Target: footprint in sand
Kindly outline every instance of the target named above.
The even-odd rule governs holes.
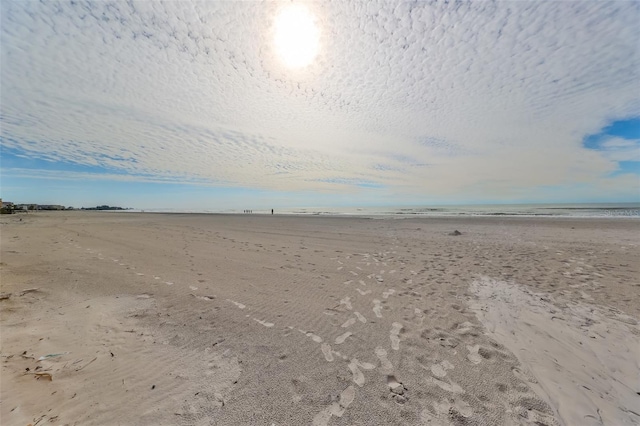
[[[189,286],[189,288],[193,291],[198,290],[198,287],[193,286]]]
[[[344,328],[350,327],[352,325],[356,322],[356,318],[350,318],[342,324],[341,327]]]
[[[337,271],[339,271],[343,269],[343,266],[341,266],[337,268]]]
[[[447,372],[447,370],[452,370],[454,367],[449,361],[445,360],[438,364],[432,365],[430,369],[432,373],[435,377],[442,378],[446,376]]]
[[[341,335],[335,338],[335,344],[342,344],[347,338],[353,334],[352,332],[346,332]]]
[[[422,324],[424,320],[424,315],[422,310],[418,308],[414,308],[414,313],[415,317],[419,319],[419,324]]]
[[[355,358],[352,358],[348,366],[353,375],[353,380],[358,386],[362,387],[365,383],[365,379],[363,374],[360,370],[360,368],[367,370],[371,370],[375,368],[375,365],[371,364],[372,363],[361,362]]]
[[[448,415],[449,412],[452,407],[452,405],[448,400],[444,399],[439,402],[433,402],[432,405],[434,408],[435,412],[439,415]]]
[[[322,343],[321,348],[321,350],[326,360],[326,361],[331,362],[334,360],[333,354],[330,345],[326,343]]]
[[[364,286],[368,285],[364,282],[366,281],[360,280],[359,280],[359,284],[363,286]]]
[[[360,387],[362,387],[365,383],[365,379],[363,374],[358,367],[358,365],[355,361],[355,359],[352,359],[350,363],[349,362],[348,367],[352,373],[353,377],[353,381]]]
[[[358,273],[357,273],[353,271],[348,271],[354,276],[358,276]]]
[[[386,299],[391,295],[395,293],[395,289],[389,289],[381,294],[384,299]]]
[[[341,306],[343,303],[348,310],[352,310],[352,305],[350,300],[350,296],[349,298],[348,296],[341,300],[340,301]]]
[[[405,385],[401,382],[393,375],[387,375],[387,384],[391,391],[391,395],[395,400],[396,403],[403,404],[407,402],[408,398],[406,393],[408,389]]]
[[[399,341],[400,343],[399,334],[400,332],[403,327],[401,323],[394,322],[392,325],[392,330],[391,328],[390,335],[391,345],[393,350],[399,350]]]
[[[478,354],[480,346],[478,345],[474,345],[476,346],[467,346],[467,350],[470,352],[467,356],[468,360],[472,362],[474,364],[479,364],[483,358]]]
[[[377,299],[374,299],[373,302],[374,305],[373,310],[377,318],[382,318],[382,308],[381,301]]]
[[[144,276],[144,274],[142,273],[136,273],[136,275],[140,276]]]
[[[363,291],[363,290],[359,288],[355,289],[358,291],[360,295],[364,295],[363,296],[371,293],[371,290],[369,290]]]
[[[354,312],[354,314],[358,319],[360,322],[365,323],[367,322],[366,318],[361,314],[358,312]]]
[[[268,328],[272,327],[275,325],[272,323],[268,322],[264,320],[261,320],[257,318],[253,318],[255,321]]]
[[[339,417],[343,414],[345,409],[348,408],[356,397],[356,391],[353,386],[350,386],[341,392],[340,396],[340,400],[337,404],[341,407],[340,414],[334,412],[334,415]]]
[[[461,415],[466,418],[470,417],[473,413],[473,410],[471,406],[466,402],[460,399],[455,399],[453,406],[453,409],[459,413]]]
[[[175,284],[172,282],[165,282],[166,285],[170,285],[168,286]]]
[[[467,335],[471,333],[475,328],[475,326],[471,323],[467,321],[459,325],[455,332],[460,335]]]
[[[238,307],[240,309],[244,309],[247,307],[243,304],[229,299],[226,299],[227,301],[232,303]]]
[[[346,280],[348,281],[344,281],[343,284],[347,285],[352,283],[354,281],[352,280]]]
[[[315,416],[312,422],[312,426],[327,426],[332,416],[341,417],[354,400],[355,398],[355,388],[351,385],[340,394],[339,401],[326,408]]]
[[[465,392],[459,385],[451,381],[447,382],[434,378],[430,377],[426,379],[428,383],[435,385],[448,392],[456,394],[461,394]]]
[[[435,411],[439,417],[449,416],[454,411],[466,418],[470,417],[473,413],[472,407],[466,402],[460,399],[456,398],[452,404],[449,400],[444,399],[439,402],[433,402],[433,406]],[[430,414],[427,409],[422,411],[421,418],[424,414],[429,419]],[[438,423],[431,423],[434,424],[440,424]],[[428,421],[427,424],[431,424]]]
[[[341,358],[346,361],[348,360],[348,357],[345,355],[344,355],[338,351],[332,350],[332,353],[337,357]]]
[[[352,359],[354,360],[359,367],[365,370],[371,370],[375,369],[376,366],[374,364],[360,361],[355,358]]]
[[[202,296],[192,295],[198,299],[206,301],[210,301],[215,299],[215,297],[213,296]]]
[[[381,365],[381,372],[384,374],[389,374],[393,371],[393,367],[392,363],[388,360],[387,353],[388,352],[384,349],[379,347],[377,347],[374,352],[380,361]]]
[[[311,338],[314,342],[318,343],[322,343],[323,341],[323,339],[321,337],[310,332],[305,332],[301,330],[307,336]]]

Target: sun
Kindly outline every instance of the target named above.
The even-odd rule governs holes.
[[[274,43],[279,56],[285,65],[290,68],[302,68],[310,64],[317,55],[319,46],[319,31],[316,25],[314,16],[305,5],[295,4],[282,9],[276,18],[275,23],[275,32]]]

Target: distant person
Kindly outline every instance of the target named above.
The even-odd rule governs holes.
[[[273,215],[274,214],[274,210],[272,208],[271,210],[271,214]]]

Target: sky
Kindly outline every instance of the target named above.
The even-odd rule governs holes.
[[[0,2],[0,197],[15,202],[88,206],[107,204],[139,208],[226,209],[328,206],[361,206],[498,203],[640,202],[640,19],[639,1],[378,2],[374,1],[299,2],[15,1]]]

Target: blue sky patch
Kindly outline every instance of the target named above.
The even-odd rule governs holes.
[[[126,175],[127,173],[121,170],[114,168],[108,168],[101,166],[94,166],[65,161],[58,158],[53,158],[47,159],[44,154],[34,156],[32,152],[6,147],[3,143],[0,147],[0,156],[3,169],[27,169],[38,170],[61,171],[80,172],[101,174],[105,173]],[[108,159],[120,161],[121,159],[109,157],[103,155],[102,159]],[[100,155],[95,155],[97,161],[100,162]],[[130,161],[136,161],[132,159]]]
[[[636,174],[640,175],[640,161],[622,161],[618,163],[619,169],[611,175],[614,176],[624,174]]]
[[[628,140],[635,140],[640,145],[640,117],[622,120],[619,120],[602,129],[602,131],[596,134],[589,135],[583,139],[583,147],[590,149],[602,149],[605,142],[615,137]]]
[[[604,128],[600,133],[589,135],[583,139],[583,146],[588,149],[599,151],[607,158],[618,163],[618,169],[610,175],[613,176],[630,173],[635,174],[640,174],[640,117],[633,118],[615,121]]]

